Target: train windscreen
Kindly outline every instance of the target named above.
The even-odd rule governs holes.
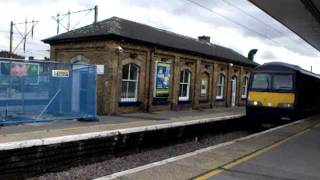
[[[253,78],[253,82],[252,83],[251,88],[254,89],[264,90],[269,89],[270,84],[271,82],[271,78],[270,74],[265,74],[259,73],[261,74],[254,74]]]
[[[293,88],[293,76],[291,75],[273,75],[273,79],[272,88],[274,90],[292,90]]]

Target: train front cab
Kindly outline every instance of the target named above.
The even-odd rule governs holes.
[[[275,71],[266,69],[266,71],[254,71],[251,76],[246,107],[246,112],[248,119],[260,122],[268,121],[269,122],[283,120],[293,120],[297,117],[296,106],[296,75],[295,71]]]

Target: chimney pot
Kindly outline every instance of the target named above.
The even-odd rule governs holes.
[[[210,43],[210,36],[206,36],[204,35],[202,36],[198,36],[198,40],[202,42]]]

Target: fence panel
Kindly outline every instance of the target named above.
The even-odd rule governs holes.
[[[20,61],[4,59],[0,59],[0,125],[33,122],[40,122],[56,120],[78,119],[93,120],[97,119],[96,110],[96,66],[84,64],[65,64],[53,62],[35,61]]]

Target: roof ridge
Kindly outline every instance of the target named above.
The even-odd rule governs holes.
[[[186,35],[179,34],[175,32],[163,29],[156,27],[146,24],[144,24],[141,22],[134,21],[130,20],[115,16],[112,16],[112,17],[105,20],[113,19],[111,18],[117,19],[133,23],[141,25],[147,27],[157,30],[161,32],[166,32],[166,33],[174,35],[180,37],[191,40],[195,41],[199,43],[205,44],[210,46],[214,46],[216,44],[214,44],[210,42],[211,43],[203,42],[201,41],[196,38],[191,37]]]

